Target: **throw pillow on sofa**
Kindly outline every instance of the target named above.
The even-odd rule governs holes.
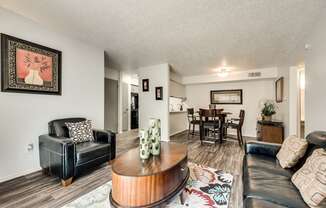
[[[293,135],[286,138],[283,143],[280,150],[276,156],[282,168],[290,168],[296,165],[296,164],[299,160],[299,159],[303,157],[306,151],[308,146],[308,142],[304,139],[301,139]]]
[[[308,158],[303,166],[292,176],[292,180],[293,184],[297,187],[300,192],[302,197],[307,204],[311,207],[325,207],[326,189],[326,150],[321,148],[313,151],[312,155]]]
[[[69,135],[71,139],[72,139],[74,143],[81,143],[90,141],[94,141],[91,122],[90,120],[86,120],[86,121],[71,123],[73,122],[67,122],[65,123],[69,131]]]

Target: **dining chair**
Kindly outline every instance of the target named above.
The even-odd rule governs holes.
[[[216,104],[209,104],[209,109],[216,109]]]
[[[219,109],[215,108],[216,114],[218,114],[224,111],[224,109],[222,108]]]
[[[195,125],[200,126],[200,120],[196,118],[194,110],[194,108],[188,108],[187,110],[188,126],[188,138],[190,134],[193,135],[195,135]],[[192,126],[192,130],[191,132],[191,128]]]
[[[201,109],[199,110],[200,120],[200,137],[201,143],[202,145],[203,141],[211,141],[213,140],[215,144],[219,138],[219,134],[222,133],[219,131],[220,127],[220,120],[217,118],[215,109]]]
[[[234,129],[237,131],[237,139],[239,143],[240,148],[244,143],[243,141],[242,130],[243,125],[245,116],[245,110],[240,110],[239,117],[240,118],[232,118],[227,121],[225,127],[225,132],[227,132],[227,128]]]

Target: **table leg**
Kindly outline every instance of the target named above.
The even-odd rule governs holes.
[[[199,126],[200,138],[201,144],[202,142],[203,138],[204,134],[203,136],[204,131],[203,133],[203,128],[201,124]]]
[[[224,135],[224,129],[225,121],[225,117],[223,116],[219,119],[221,119],[220,132],[219,136],[220,138],[220,143],[222,143]]]
[[[185,198],[183,192],[184,191],[182,191],[179,196],[180,198],[180,202],[183,206],[185,202]]]

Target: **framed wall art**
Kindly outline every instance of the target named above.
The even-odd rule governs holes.
[[[155,91],[156,100],[163,100],[163,87],[157,87],[156,86]]]
[[[278,79],[275,83],[275,90],[276,102],[279,103],[283,101],[283,94],[284,78],[282,77]]]
[[[241,104],[243,103],[243,99],[242,95],[243,95],[242,89],[236,89],[234,90],[213,90],[210,92],[210,96],[211,104]]]
[[[53,49],[11,36],[5,34],[1,34],[1,91],[6,92],[27,93],[46,94],[61,95],[61,52],[57,50]]]
[[[143,92],[148,92],[149,90],[149,79],[143,79],[142,82],[142,88]]]

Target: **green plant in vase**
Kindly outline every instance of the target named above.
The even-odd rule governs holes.
[[[272,117],[275,113],[276,115],[276,107],[275,103],[274,103],[270,101],[266,101],[264,104],[264,105],[261,111],[262,117],[263,120],[270,121],[272,120]]]

